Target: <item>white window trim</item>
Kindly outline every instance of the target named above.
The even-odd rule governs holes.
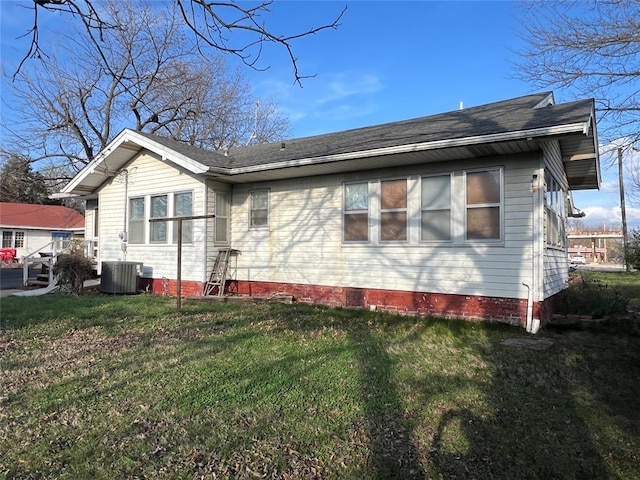
[[[440,245],[454,247],[482,246],[495,247],[505,246],[505,169],[503,165],[490,165],[483,167],[436,172],[418,175],[409,175],[402,177],[380,178],[370,178],[366,180],[347,181],[342,183],[341,223],[342,227],[342,245],[346,247],[367,245],[376,246],[399,246],[403,245],[430,246],[436,247]],[[473,239],[467,240],[467,232],[466,174],[474,172],[498,171],[500,175],[500,203],[474,204],[476,208],[490,206],[500,207],[500,221],[499,239]],[[421,216],[422,212],[421,183],[423,178],[449,176],[451,184],[450,213],[450,240],[421,240]],[[381,210],[381,183],[386,180],[407,179],[407,240],[380,241]],[[368,184],[368,241],[345,241],[344,236],[345,192],[346,184]],[[461,196],[454,192],[464,192]]]
[[[377,236],[378,242],[383,245],[394,244],[407,244],[410,240],[410,207],[411,207],[409,199],[410,193],[410,183],[409,178],[405,176],[406,177],[396,177],[379,179],[377,183],[378,199],[377,206],[378,208],[376,220],[379,226]],[[406,190],[406,208],[384,209],[382,207],[382,183],[397,181],[399,180],[405,180]],[[406,232],[406,238],[399,240],[382,240],[382,213],[391,213],[395,212],[405,212],[406,216],[405,224]]]
[[[183,194],[191,194],[191,203],[192,207],[190,215],[194,215],[194,194],[193,190],[182,190],[168,194],[168,211],[173,212],[172,216],[177,217],[176,211],[176,196]],[[167,222],[167,232],[170,232],[171,244],[177,244],[177,232],[178,226],[176,221]],[[193,220],[183,221],[183,230],[186,222],[191,224],[192,228],[191,240],[182,242],[183,245],[192,245],[194,242]]]
[[[504,220],[505,216],[504,209],[504,166],[489,166],[463,170],[463,175],[464,209],[463,213],[464,231],[464,243],[476,245],[481,244],[489,244],[504,245]],[[480,172],[497,171],[500,173],[500,199],[499,204],[495,203],[473,204],[470,208],[467,200],[467,174],[472,173]],[[496,207],[497,205],[500,209],[499,222],[499,239],[467,239],[467,209],[472,208],[477,208]]]
[[[230,245],[230,232],[231,224],[230,220],[231,214],[231,193],[227,191],[214,190],[213,193],[215,201],[214,208],[214,213],[216,216],[213,220],[214,229],[213,234],[214,245]],[[217,227],[218,223],[217,223],[220,218],[226,218],[226,240],[217,240]],[[220,217],[218,214],[218,195],[225,196],[227,200],[227,213],[226,217]]]
[[[359,245],[370,244],[373,233],[372,230],[372,220],[373,216],[372,205],[372,182],[367,180],[344,182],[343,181],[342,186],[341,231],[343,245]],[[346,189],[348,185],[357,185],[359,184],[363,184],[367,186],[367,240],[345,240],[345,230],[344,221],[345,215],[352,214],[360,214],[364,213],[364,209],[351,211],[347,214],[346,205]]]
[[[7,232],[11,233],[11,245],[8,247],[1,247],[4,248],[10,248],[14,249],[23,248],[27,248],[26,245],[27,238],[26,231],[22,230],[12,230],[6,229],[1,231],[3,236],[5,232]],[[18,233],[22,233],[22,241],[23,245],[21,246],[16,246],[16,237]]]
[[[270,209],[271,196],[269,188],[264,188],[262,189],[253,189],[249,191],[248,220],[248,225],[249,229],[269,229],[270,223]],[[266,192],[267,198],[267,207],[266,224],[262,225],[252,225],[253,198],[253,194],[258,192]]]
[[[444,172],[442,173],[435,173],[427,175],[421,175],[419,184],[420,190],[419,200],[418,225],[418,238],[420,243],[432,245],[445,244],[450,244],[454,243],[455,236],[454,227],[454,184],[454,177],[453,172]],[[450,219],[449,224],[449,230],[450,236],[449,240],[426,240],[422,239],[422,212],[429,211],[444,210],[441,208],[423,208],[422,203],[422,178],[432,178],[436,177],[449,177],[450,192],[449,205],[449,215]]]

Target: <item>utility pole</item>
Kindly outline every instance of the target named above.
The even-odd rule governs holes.
[[[626,216],[625,199],[623,175],[622,154],[622,148],[618,146],[617,151],[618,167],[619,187],[620,195],[621,213],[622,227],[623,243],[623,247],[624,263],[626,272],[630,272],[630,267],[627,258],[627,238],[628,240]]]

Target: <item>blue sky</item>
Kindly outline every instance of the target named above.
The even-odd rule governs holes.
[[[266,71],[244,71],[257,97],[272,97],[290,119],[294,136],[300,137],[429,115],[458,109],[461,102],[468,107],[536,92],[534,85],[513,79],[518,59],[516,52],[524,44],[519,35],[521,11],[517,2],[455,1],[442,2],[422,1],[405,2],[395,1],[276,1],[265,19],[268,29],[280,33],[294,33],[331,22],[347,4],[348,8],[338,28],[300,39],[293,44],[301,74],[316,75],[303,81],[303,88],[295,84],[291,64],[285,51],[274,46],[266,48],[258,65]],[[607,167],[610,162],[603,158],[604,185],[600,191],[573,193],[577,206],[588,214],[584,221],[590,224],[619,223],[619,195],[617,187],[617,170]],[[0,4],[0,19],[3,63],[27,51],[28,39],[15,39],[30,26],[29,11],[18,6],[31,4],[31,0],[3,0]],[[628,223],[640,225],[640,211],[627,206]],[[556,102],[573,100],[566,91],[555,90]],[[46,21],[58,24],[65,19],[53,18]],[[8,93],[3,85],[2,96]]]

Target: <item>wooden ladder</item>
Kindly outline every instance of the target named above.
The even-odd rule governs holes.
[[[217,286],[217,295],[221,298],[224,294],[225,286],[227,278],[227,273],[232,249],[228,248],[223,248],[219,250],[210,275],[209,280],[205,283],[204,296],[211,295]]]

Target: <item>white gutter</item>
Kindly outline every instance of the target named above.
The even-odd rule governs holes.
[[[266,164],[262,164],[246,167],[224,169],[229,176],[278,169],[306,166],[316,164],[358,159],[367,157],[389,155],[456,147],[524,139],[545,136],[559,135],[579,132],[584,133],[585,127],[585,122],[558,126],[548,127],[512,132],[475,136],[421,143],[393,146],[369,150],[291,160]]]

